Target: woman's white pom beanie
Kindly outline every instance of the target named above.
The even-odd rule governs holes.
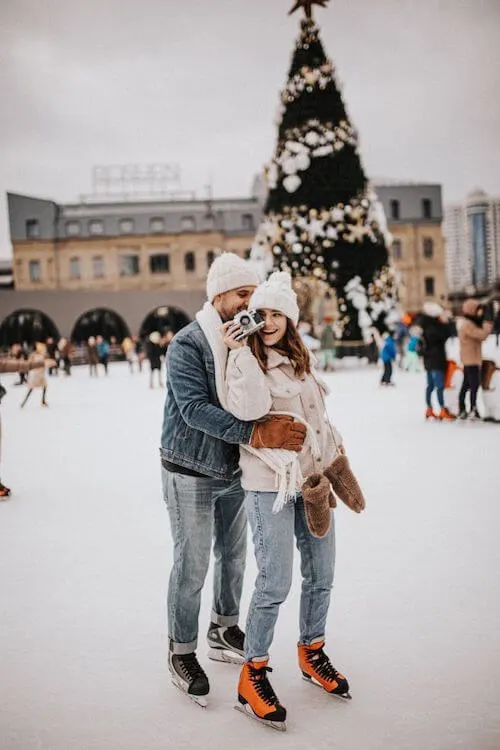
[[[224,252],[214,260],[208,272],[206,285],[207,297],[209,302],[213,302],[214,298],[218,295],[237,288],[251,286],[256,287],[259,283],[259,278],[257,272],[251,263],[230,252]]]
[[[292,287],[290,274],[283,271],[276,271],[264,282],[260,284],[254,292],[249,302],[249,309],[270,309],[279,311],[292,321],[296,326],[299,319],[299,308],[297,302],[297,296]]]

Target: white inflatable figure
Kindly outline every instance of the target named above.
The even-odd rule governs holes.
[[[487,363],[483,361],[482,374],[482,387],[481,392],[483,404],[483,417],[484,421],[491,422],[500,423],[500,370],[492,360]],[[487,371],[485,370],[488,363]]]
[[[359,276],[355,276],[346,284],[345,288],[346,298],[350,300],[353,306],[358,312],[358,325],[361,331],[362,336],[365,343],[370,343],[372,340],[372,334],[371,330],[373,321],[367,310],[368,302],[366,290]]]

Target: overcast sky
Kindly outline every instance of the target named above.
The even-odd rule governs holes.
[[[96,164],[174,162],[182,166],[182,188],[201,191],[211,178],[215,196],[248,195],[253,176],[272,155],[279,92],[285,82],[300,15],[286,16],[293,0],[53,0],[0,0],[0,257],[10,256],[5,192],[9,190],[66,202],[91,191],[91,169]],[[316,11],[327,53],[334,61],[352,121],[360,133],[362,158],[368,175],[443,183],[445,202],[461,199],[476,185],[500,196],[500,0],[332,0],[328,9]]]

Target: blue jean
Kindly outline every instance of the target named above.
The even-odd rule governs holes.
[[[295,503],[289,503],[277,514],[272,512],[276,492],[245,492],[245,507],[252,533],[258,572],[248,614],[245,643],[245,656],[247,660],[268,657],[280,606],[285,600],[291,587],[293,567],[293,539],[295,534],[297,547],[301,556],[302,589],[301,594],[299,628],[299,643],[308,645],[317,638],[324,637],[334,575],[335,547],[335,535],[332,515],[332,526],[328,534],[320,540],[312,536],[307,526],[302,497],[298,495]]]
[[[231,481],[202,477],[196,477],[169,472],[162,467],[163,493],[169,514],[174,547],[174,561],[170,576],[168,592],[168,624],[169,636],[174,653],[185,654],[196,651],[201,594],[209,566],[212,543],[215,557],[213,599],[211,621],[229,627],[238,623],[240,602],[246,557],[247,524],[244,508],[244,495],[241,485],[241,475],[238,470]]]
[[[336,352],[335,348],[327,348],[320,350],[317,354],[317,358],[321,369],[324,370],[335,367],[335,358]]]
[[[445,372],[438,370],[431,370],[427,372],[426,402],[428,407],[432,407],[432,394],[434,389],[436,389],[439,406],[444,409],[444,390]]]

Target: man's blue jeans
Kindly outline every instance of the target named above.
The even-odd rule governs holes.
[[[428,407],[432,407],[432,393],[434,389],[436,389],[439,406],[444,409],[444,394],[445,372],[438,370],[427,371],[426,403]]]
[[[245,492],[245,507],[252,532],[258,573],[247,619],[244,657],[248,660],[268,657],[280,605],[286,598],[292,584],[294,536],[301,556],[302,589],[300,606],[299,639],[300,644],[311,644],[316,638],[324,637],[334,575],[335,539],[333,520],[329,533],[321,539],[312,536],[307,526],[302,497],[297,495],[296,502],[288,503],[277,515],[271,511],[276,496],[274,492],[252,492]]]
[[[196,477],[169,472],[162,467],[162,475],[164,498],[169,514],[174,547],[174,561],[170,576],[168,592],[168,628],[174,654],[186,654],[196,651],[201,593],[209,566],[212,539],[215,559],[213,603],[211,621],[228,627],[238,623],[240,602],[246,557],[247,528],[240,471],[236,472],[231,482],[206,477]]]

